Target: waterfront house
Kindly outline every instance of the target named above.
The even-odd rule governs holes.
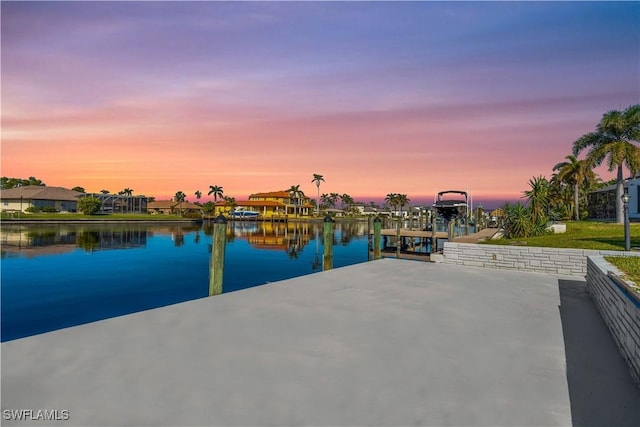
[[[188,202],[179,202],[171,200],[161,200],[147,203],[147,209],[148,213],[156,215],[159,214],[179,214],[183,215],[188,214],[201,213],[202,209],[201,206]]]
[[[617,186],[614,184],[588,193],[588,206],[589,218],[594,219],[616,220],[616,196]],[[629,197],[629,218],[636,221],[640,220],[640,176],[623,181],[624,191],[628,193]]]
[[[7,212],[26,212],[28,208],[32,208],[62,212],[77,212],[77,201],[84,193],[60,187],[55,187],[30,185],[3,190],[0,193],[0,201],[1,210]]]
[[[296,216],[301,217],[308,217],[313,211],[313,207],[308,197],[292,198],[290,192],[284,191],[276,191],[251,194],[247,200],[235,201],[231,202],[227,200],[223,200],[216,203],[214,214],[217,215],[221,214],[228,215],[231,210],[238,210],[254,212],[258,213],[262,219],[281,219],[292,218]]]

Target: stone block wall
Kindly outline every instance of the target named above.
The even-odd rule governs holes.
[[[516,246],[511,246],[465,243],[445,242],[443,252],[443,263],[524,271],[585,277],[587,273],[587,257],[602,255],[640,255],[636,252],[606,251]]]
[[[601,256],[588,257],[587,288],[605,323],[608,327],[619,349],[622,356],[629,368],[632,376],[638,385],[640,385],[640,296],[630,290],[626,284],[615,277],[611,277],[608,273],[620,274],[616,267],[609,263]]]

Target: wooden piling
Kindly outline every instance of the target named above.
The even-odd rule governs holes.
[[[209,296],[221,294],[223,289],[223,278],[226,238],[227,219],[221,214],[213,220],[213,240],[210,264],[209,289]]]
[[[329,270],[333,268],[333,236],[334,220],[328,215],[324,218],[323,225],[323,241],[324,245],[323,266],[323,271]]]
[[[374,260],[377,260],[381,258],[381,222],[380,218],[376,216],[373,222],[374,234],[373,240],[373,244]]]

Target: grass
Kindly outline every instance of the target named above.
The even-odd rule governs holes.
[[[489,240],[482,243],[490,244],[547,247],[604,250],[624,250],[624,228],[622,224],[608,223],[589,221],[567,221],[566,224],[567,229],[566,233],[554,234],[547,234],[542,236],[526,238]],[[631,248],[640,246],[640,224],[630,224],[631,242]]]
[[[160,221],[183,220],[188,220],[191,218],[186,218],[176,215],[161,215],[139,214],[126,214],[122,213],[91,215],[86,215],[78,213],[39,213],[19,214],[11,215],[3,212],[0,217],[3,220],[11,219],[14,220],[26,220],[49,221],[76,221],[97,220],[120,221],[126,220],[129,221]]]
[[[605,259],[619,269],[623,273],[622,278],[626,281],[631,281],[635,283],[629,285],[640,293],[640,257],[632,256],[606,256]]]

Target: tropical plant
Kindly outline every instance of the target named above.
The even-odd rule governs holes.
[[[194,192],[196,193],[194,193],[198,201],[201,197],[202,195],[202,192],[198,190],[196,191]]]
[[[336,207],[337,201],[340,196],[338,193],[330,193],[329,196],[329,205],[334,208]]]
[[[581,188],[588,187],[591,183],[595,181],[595,174],[590,164],[587,160],[579,160],[573,155],[567,155],[564,162],[558,163],[553,167],[553,171],[557,171],[556,178],[560,181],[565,183],[573,187],[573,196],[574,220],[580,220],[580,192]]]
[[[106,189],[102,189],[101,191],[100,189],[100,193],[105,194],[105,195],[110,193],[110,191]]]
[[[0,177],[0,187],[3,189],[7,189],[24,186],[33,185],[42,186],[47,185],[40,180],[34,177],[30,177],[27,179],[16,178],[4,177]]]
[[[174,197],[174,201],[179,202],[184,202],[186,198],[186,194],[184,192],[180,191],[179,191],[175,193]]]
[[[97,198],[93,197],[83,197],[78,200],[77,205],[77,209],[81,212],[86,215],[92,215],[96,214],[99,210],[101,206],[101,200]]]
[[[527,207],[519,202],[515,204],[507,203],[504,207],[504,218],[503,233],[505,238],[521,238],[539,236],[547,233],[547,219],[544,215],[540,216],[536,216],[533,212],[531,205]]]
[[[217,202],[218,198],[222,198],[223,196],[223,187],[215,185],[210,185],[210,190],[207,195],[213,195],[214,199],[214,202]]]
[[[178,203],[178,215],[180,215],[182,214],[181,210],[181,206],[182,204],[186,199],[186,194],[182,191],[178,191],[174,196],[174,201]]]
[[[548,217],[549,203],[549,182],[544,176],[539,176],[537,177],[533,177],[529,180],[530,190],[524,191],[524,195],[528,200],[533,222],[537,223],[543,220],[546,222]]]
[[[324,208],[329,207],[331,206],[330,199],[329,195],[325,193],[320,196],[320,206]]]
[[[73,187],[72,190],[75,191],[82,193],[86,193],[85,189],[83,187],[77,186],[75,187]]]
[[[341,208],[344,210],[346,206],[347,207],[353,204],[354,203],[354,199],[348,194],[345,193],[345,194],[340,195],[341,203]]]
[[[292,185],[287,191],[289,192],[292,203],[294,206],[294,216],[297,217],[298,213],[298,208],[300,204],[300,199],[304,197],[304,194],[302,190],[300,190],[300,185]]]
[[[319,215],[320,194],[320,183],[325,181],[323,177],[323,175],[313,173],[313,178],[311,182],[316,184],[317,188],[317,193],[318,195],[317,200],[316,211],[316,215]]]
[[[129,188],[126,188],[119,192],[120,196],[121,195],[131,196],[134,190]]]
[[[622,196],[624,192],[623,175],[623,166],[634,176],[640,171],[640,149],[633,142],[640,142],[640,103],[629,107],[623,111],[611,110],[605,113],[596,127],[595,131],[582,136],[573,143],[573,153],[576,157],[583,150],[588,149],[586,159],[593,166],[599,166],[606,158],[609,171],[617,170],[616,183],[616,221],[620,223],[624,222],[624,218]]]

